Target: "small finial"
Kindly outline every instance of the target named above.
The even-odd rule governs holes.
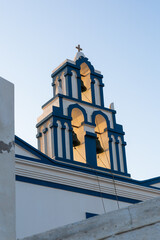
[[[79,43],[77,47],[76,45],[76,49],[78,49],[78,52],[82,51],[84,49],[80,48],[80,44]]]
[[[114,110],[114,103],[112,102],[109,106],[110,109]]]

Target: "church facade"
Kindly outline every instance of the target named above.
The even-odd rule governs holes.
[[[16,215],[17,237],[20,238],[42,232],[71,223],[82,220],[89,217],[107,212],[159,196],[160,190],[160,177],[143,181],[133,180],[127,170],[127,164],[125,150],[126,143],[124,139],[125,134],[122,125],[116,123],[116,112],[112,103],[108,109],[104,105],[103,86],[104,88],[102,72],[97,71],[81,51],[79,46],[78,51],[73,61],[67,59],[51,73],[52,78],[53,98],[42,106],[43,114],[37,119],[37,133],[38,149],[36,149],[18,137],[15,137],[16,149]]]

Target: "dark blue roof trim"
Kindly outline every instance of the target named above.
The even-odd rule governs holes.
[[[16,175],[16,181],[19,181],[28,183],[32,184],[39,185],[52,188],[65,190],[68,191],[79,193],[93,196],[106,198],[109,199],[116,200],[129,203],[133,203],[131,204],[142,202],[139,200],[137,200],[124,197],[112,195],[110,194],[102,193],[95,191],[84,189],[79,188],[66,185],[50,182],[42,180],[31,178],[26,177],[22,176]]]
[[[44,161],[43,162],[43,163],[48,164],[53,164],[52,159],[47,156],[40,151],[29,144],[17,136],[15,136],[15,143],[19,145],[20,146],[34,155]],[[26,160],[30,160],[32,159],[36,161],[37,160],[38,160],[39,163],[39,160],[38,159],[34,158],[27,157],[28,159]],[[23,157],[25,157],[24,155]]]
[[[89,173],[88,170],[94,171],[98,172],[96,170],[92,168],[86,163],[76,162],[72,160],[65,159],[65,162],[63,158],[59,158],[56,160],[51,159],[51,161],[49,162],[44,159],[43,158],[39,159],[28,157],[21,155],[15,154],[16,158],[24,159],[27,160],[35,162],[38,162],[49,165],[55,165],[56,167],[57,163],[59,165],[57,166],[64,167],[63,164],[65,164],[65,169],[68,166],[68,168],[72,169],[73,168],[75,170],[80,171],[80,166],[83,169],[88,169],[85,172]],[[107,172],[109,174],[111,174],[111,171],[108,169],[107,169],[100,167],[97,166],[96,169],[103,172],[106,176]],[[112,171],[112,173],[119,174],[126,176],[131,176],[128,174],[116,171]],[[78,170],[77,168],[78,166]],[[68,165],[67,164],[68,162]],[[74,165],[71,165],[72,164]]]
[[[160,183],[160,177],[154,177],[156,178],[147,179],[149,180],[145,180],[141,181],[143,182],[143,185],[148,186],[158,183]]]
[[[74,165],[74,161],[71,162],[57,161],[48,157],[48,156],[44,154],[29,144],[20,138],[16,136],[15,137],[15,143],[17,144],[28,151],[33,154],[37,157],[41,159],[41,160],[35,159],[37,158],[32,158],[19,155],[16,155],[16,157],[24,159],[31,161],[38,162],[50,165],[52,165],[77,171],[82,172],[93,175],[100,176],[111,179],[113,179],[113,175],[104,169],[100,168],[96,170],[89,167],[85,164],[82,166],[82,164],[77,164],[77,161]],[[160,190],[158,187],[150,186],[152,184],[160,182],[160,177],[146,180],[142,181],[140,181],[125,177],[126,176],[120,176],[114,175],[114,179],[119,181],[126,182],[133,184],[147,187],[152,189],[156,189],[160,191]],[[72,162],[72,166],[71,164]]]

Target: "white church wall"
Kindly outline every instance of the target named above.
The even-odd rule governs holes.
[[[47,133],[47,152],[49,157],[52,157],[52,144],[51,133],[52,129],[49,127],[50,121],[47,125],[48,130]]]
[[[45,151],[45,143],[44,134],[42,134],[42,137],[40,139],[40,151],[44,153]],[[44,131],[43,130],[43,126],[40,127],[40,132]]]
[[[122,209],[98,216],[76,223],[67,225],[60,228],[55,229],[23,239],[24,240],[59,240],[57,239],[66,240],[86,240],[90,239],[99,240],[143,240],[159,240],[160,232],[160,214],[159,216],[160,208],[160,197],[155,199],[151,200]]]
[[[154,189],[155,188],[150,188],[129,182],[127,180],[119,181],[115,179],[104,177],[99,176],[90,174],[80,171],[75,171],[70,169],[58,167],[53,165],[42,164],[40,161],[35,163],[24,159],[16,158],[16,174],[21,176],[33,178],[39,180],[43,180],[52,183],[62,184],[68,186],[82,189],[85,191],[95,191],[100,192],[99,183],[101,187],[101,191],[105,194],[115,195],[115,185],[116,187],[116,191],[119,197],[124,197],[129,198],[135,200],[142,201],[159,196],[160,190]]]
[[[55,83],[55,95],[60,94],[62,94],[62,83],[61,79],[58,78],[60,77],[57,77]]]
[[[37,118],[37,121],[38,123],[50,114],[52,111],[53,106],[58,107],[59,107],[59,97],[58,97],[54,99],[49,103],[48,102],[47,106],[43,107],[43,111],[42,115]]]
[[[48,144],[47,140],[48,130],[44,132],[42,130],[42,136],[44,140],[44,151],[43,151],[47,156],[48,154]],[[45,128],[44,129],[45,131]]]
[[[123,158],[122,145],[122,141],[120,137],[118,137],[119,143],[118,144],[119,154],[120,162],[120,166],[121,172],[124,172],[124,165]]]
[[[0,240],[16,240],[15,225],[15,159],[14,136],[14,85],[11,83],[0,77]]]
[[[98,214],[104,213],[103,202],[105,207],[106,212],[114,210],[118,207],[116,199],[103,198],[95,196],[94,193],[100,191],[104,194],[112,196],[118,195],[117,200],[121,197],[134,200],[143,201],[154,197],[159,196],[159,190],[130,183],[124,180],[120,181],[108,178],[90,174],[80,171],[76,171],[66,168],[59,167],[52,165],[43,164],[40,162],[34,162],[18,158],[16,160],[16,175],[33,179],[44,181],[44,183],[55,184],[56,188],[44,186],[42,181],[42,185],[38,185],[16,181],[16,194],[17,216],[16,220],[17,228],[17,237],[20,238],[44,231],[70,223],[85,219],[85,214],[86,212]],[[133,202],[122,200],[124,201],[118,201],[120,208],[130,205]],[[73,189],[80,189],[83,193],[72,190],[65,190],[69,187]],[[92,192],[92,195],[86,193],[86,191]],[[62,186],[64,187],[57,187]]]
[[[86,212],[98,214],[103,214],[106,210],[106,212],[112,211],[113,209],[117,209],[117,201],[108,199],[103,199],[103,203],[101,198],[96,197],[83,194],[77,193],[56,189],[30,184],[20,182],[16,182],[16,204],[17,208],[16,217],[16,223],[17,237],[20,238],[52,229],[64,225],[86,219]],[[124,207],[130,205],[127,203],[120,203],[120,207]],[[103,204],[104,202],[105,208],[104,212]]]
[[[58,157],[63,157],[62,146],[62,126],[60,121],[57,121],[58,126],[57,129],[57,134],[58,142],[57,140],[58,144]]]
[[[16,154],[23,156],[34,158],[39,159],[40,161],[40,159],[28,151],[18,145],[15,145],[15,150]]]
[[[72,97],[74,98],[78,98],[78,89],[77,80],[77,76],[75,71],[71,71],[72,73],[71,79],[72,85]]]
[[[63,72],[61,76],[62,86],[62,94],[67,95],[67,88],[66,83],[66,79]]]
[[[96,105],[99,105],[100,107],[101,100],[100,99],[100,95],[99,82],[97,79],[94,79],[95,81],[94,87],[95,91],[95,99]]]
[[[95,128],[96,127],[85,124],[83,124],[84,128],[84,131],[89,131],[87,132],[95,133]]]
[[[54,131],[55,131],[53,127],[51,129],[51,134],[50,138],[51,136],[50,142],[51,140],[51,157],[52,159],[55,155],[55,151],[54,147],[55,149],[54,138]]]
[[[156,184],[151,185],[159,188],[160,188],[160,183],[156,183]]]
[[[118,170],[117,161],[117,156],[116,151],[115,140],[114,136],[110,136],[112,137],[112,150],[113,160],[114,170]]]
[[[64,124],[66,128],[65,129],[65,139],[66,153],[66,158],[69,159],[70,159],[70,145],[69,132],[69,128],[67,123]]]

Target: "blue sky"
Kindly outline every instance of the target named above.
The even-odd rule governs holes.
[[[104,90],[106,107],[113,101],[117,112],[117,122],[123,125],[126,134],[125,139],[127,143],[126,149],[128,166],[129,171],[134,179],[144,179],[159,176],[160,168],[160,157],[159,153],[160,145],[160,104],[160,29],[160,1],[136,0],[80,0],[82,1],[74,0],[22,0],[6,1],[0,0],[0,75],[15,84],[15,131],[17,135],[31,144],[36,147],[36,119],[42,113],[41,106],[52,97],[51,76],[51,71],[67,58],[73,59],[76,52],[75,46],[80,43],[84,53],[89,59],[96,69],[101,71],[104,77],[105,86]]]

